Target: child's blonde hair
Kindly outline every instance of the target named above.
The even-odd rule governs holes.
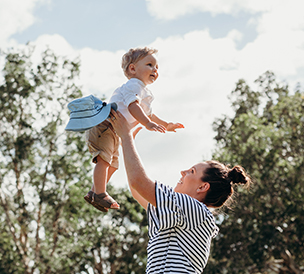
[[[131,49],[126,53],[123,55],[122,59],[122,63],[121,65],[125,75],[129,80],[130,78],[130,76],[128,72],[129,65],[133,63],[134,64],[143,58],[150,54],[151,55],[157,53],[158,51],[157,49],[147,48],[149,47],[146,47],[142,48],[137,48]]]

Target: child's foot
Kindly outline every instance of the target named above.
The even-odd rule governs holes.
[[[92,198],[94,193],[93,191],[89,191],[86,196],[84,196],[85,201],[90,204],[92,205]],[[102,206],[97,206],[93,205],[94,207],[103,212],[108,212],[108,208],[106,208]]]
[[[98,194],[94,193],[93,193],[92,197],[92,201],[91,204],[98,209],[100,209],[97,207],[103,207],[106,209],[119,209],[120,207],[116,201],[106,192]]]

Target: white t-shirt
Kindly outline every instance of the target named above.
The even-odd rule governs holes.
[[[128,106],[133,102],[138,101],[144,112],[148,116],[152,114],[152,109],[151,105],[154,98],[153,94],[151,92],[142,81],[136,78],[131,78],[124,84],[120,87],[115,90],[109,101],[109,103],[115,102],[117,105],[119,110],[131,125],[137,121],[131,114],[128,110]]]
[[[186,274],[201,274],[206,265],[209,256],[211,240],[217,235],[219,230],[215,223],[214,217],[205,205],[197,200],[185,194],[175,192],[172,188],[156,182],[156,208],[149,203],[147,211],[149,224],[149,236],[147,266],[146,273],[151,274],[167,273]]]

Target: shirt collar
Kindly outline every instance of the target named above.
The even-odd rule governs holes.
[[[133,78],[129,79],[129,81],[136,82],[140,84],[141,86],[146,87],[146,86],[142,81],[137,78]]]

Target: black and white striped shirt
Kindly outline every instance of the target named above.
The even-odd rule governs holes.
[[[213,215],[204,204],[186,194],[176,193],[172,188],[156,182],[156,208],[149,203],[147,211],[149,224],[149,235],[147,267],[146,274],[174,273],[179,274],[201,274],[207,262],[209,255],[211,239],[215,237],[219,230],[215,223]]]

